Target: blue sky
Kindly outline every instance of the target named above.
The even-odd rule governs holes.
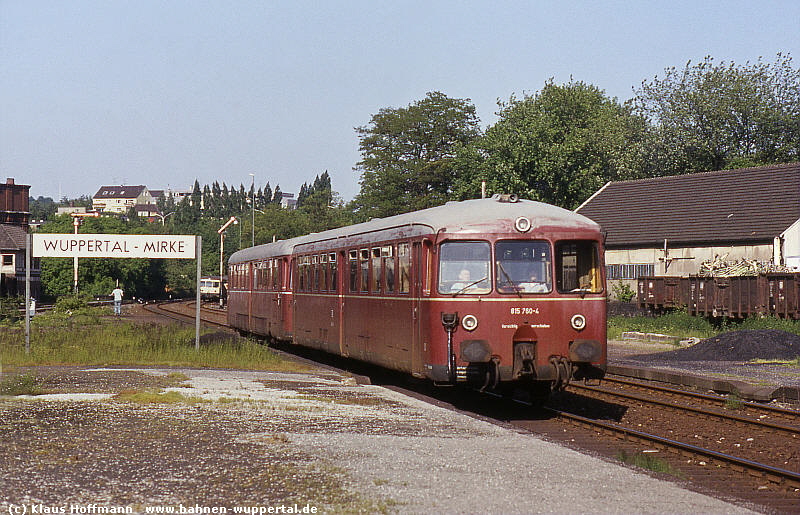
[[[249,186],[252,172],[259,187],[269,182],[293,193],[327,169],[335,187],[346,201],[358,192],[358,140],[353,127],[365,125],[380,108],[405,106],[434,90],[474,101],[483,126],[493,123],[498,100],[538,91],[550,77],[560,84],[572,78],[593,84],[622,101],[633,96],[633,88],[673,67],[711,55],[718,61],[773,60],[777,52],[790,53],[800,67],[800,1],[549,2],[537,1],[238,1],[0,0],[0,174],[30,186],[32,196],[69,197],[94,194],[101,184],[144,184],[151,188],[189,188],[195,180]]]

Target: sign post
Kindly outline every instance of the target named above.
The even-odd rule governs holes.
[[[30,262],[31,254],[35,257],[94,258],[134,258],[157,259],[197,259],[196,295],[196,314],[195,348],[199,351],[200,327],[200,284],[202,260],[202,237],[192,235],[129,235],[107,234],[43,234],[35,233],[26,237],[26,301],[25,305],[26,353],[30,353]]]

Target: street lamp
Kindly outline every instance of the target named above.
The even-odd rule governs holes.
[[[166,225],[165,224],[165,219],[169,216],[175,214],[175,212],[170,212],[165,215],[159,214],[161,213],[155,213],[156,216],[160,217],[160,218],[162,222],[162,226]]]
[[[255,211],[255,201],[254,194],[255,196],[254,181],[255,173],[249,173],[252,179],[251,190],[251,195],[252,217],[252,222],[251,220],[252,229],[251,246],[254,246],[254,231],[255,225],[254,227]]]
[[[219,303],[220,301],[220,309],[224,308],[223,289],[224,258],[224,236],[227,229],[231,224],[239,224],[238,219],[233,215],[218,231],[220,238],[220,262],[219,266],[220,296]]]

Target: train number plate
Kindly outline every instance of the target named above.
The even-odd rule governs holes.
[[[522,315],[539,314],[539,307],[510,307],[510,315]]]

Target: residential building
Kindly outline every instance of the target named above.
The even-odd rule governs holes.
[[[772,263],[800,271],[800,163],[787,164],[607,183],[575,211],[599,223],[606,235],[606,263],[609,282],[624,281],[635,288],[635,279],[640,276],[657,275],[686,276],[698,273],[701,262],[717,258],[733,261],[745,259]]]
[[[141,205],[155,204],[155,200],[145,185],[127,186],[122,186],[102,186],[92,198],[93,207],[96,211],[104,213],[113,213],[126,214],[130,208]]]

